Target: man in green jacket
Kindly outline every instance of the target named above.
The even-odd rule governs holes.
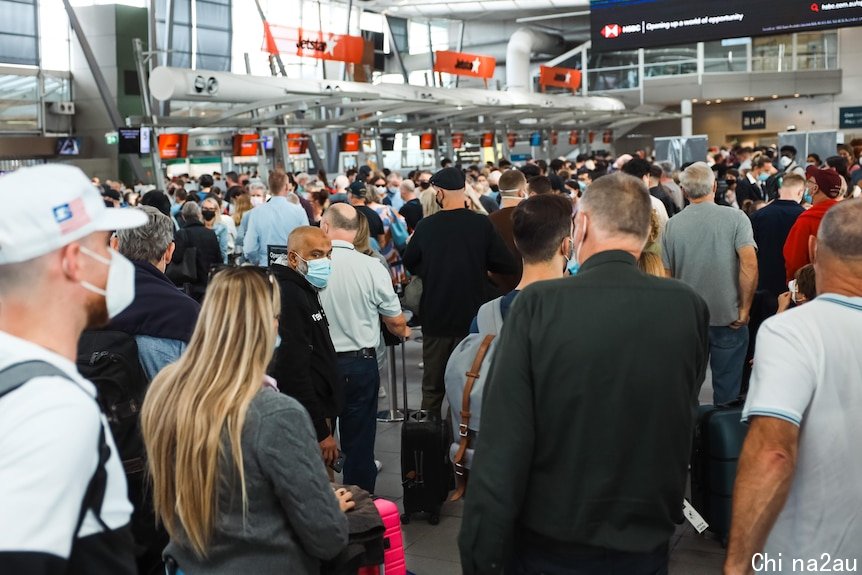
[[[537,283],[522,291],[507,317],[483,399],[482,427],[471,472],[459,545],[464,573],[498,573],[659,574],[667,572],[668,541],[683,517],[683,499],[698,395],[707,365],[709,311],[703,299],[680,281],[643,275],[635,265],[649,233],[651,204],[645,183],[628,175],[616,174],[598,179],[585,192],[575,222],[573,248],[575,261],[584,261],[576,277]]]

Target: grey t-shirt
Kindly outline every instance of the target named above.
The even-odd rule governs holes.
[[[676,216],[669,220],[662,238],[662,255],[664,266],[672,271],[673,277],[681,280],[692,287],[708,303],[711,326],[726,326],[738,319],[739,293],[738,285],[739,269],[738,250],[749,245],[756,248],[750,219],[740,210],[707,202],[699,204],[691,204]]]

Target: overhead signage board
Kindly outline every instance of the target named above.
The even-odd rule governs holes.
[[[496,65],[496,61],[494,57],[449,51],[435,51],[435,57],[434,72],[488,79],[493,77]]]
[[[590,5],[592,50],[601,52],[676,45],[731,38],[764,36],[862,25],[862,3],[855,1],[835,1],[831,2],[788,0],[726,0],[722,2],[711,0],[591,0]]]
[[[565,68],[541,66],[539,82],[542,87],[555,87],[566,88],[575,91],[580,87],[581,81],[581,70]]]
[[[839,129],[845,129],[862,128],[862,106],[858,107],[841,107],[839,110]]]
[[[364,56],[365,42],[361,36],[353,36],[298,28],[270,25],[265,31],[265,36],[262,50],[272,53],[276,50],[282,54],[292,54],[302,57],[309,57],[324,60],[361,64]]]
[[[742,130],[765,130],[767,125],[766,120],[766,110],[756,110],[752,111],[742,111]]]

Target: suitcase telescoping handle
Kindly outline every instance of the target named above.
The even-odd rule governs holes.
[[[405,338],[400,338],[401,359],[402,369],[402,388],[404,407],[403,416],[405,421],[407,421],[409,417],[408,405],[407,386],[406,364],[405,343]]]

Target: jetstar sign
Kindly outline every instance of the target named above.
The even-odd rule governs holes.
[[[444,73],[469,76],[488,79],[493,77],[496,64],[496,60],[492,57],[448,51],[437,51],[435,54],[435,60],[434,71],[440,73]]]
[[[363,37],[335,34],[319,31],[314,31],[271,25],[269,27],[270,35],[265,34],[263,50],[273,53],[294,54],[301,57],[311,57],[323,60],[330,60],[358,64],[362,64],[365,45]]]
[[[642,24],[635,24],[622,26],[618,24],[606,24],[600,31],[601,36],[607,39],[613,39],[618,38],[621,34],[638,33],[642,33]]]

